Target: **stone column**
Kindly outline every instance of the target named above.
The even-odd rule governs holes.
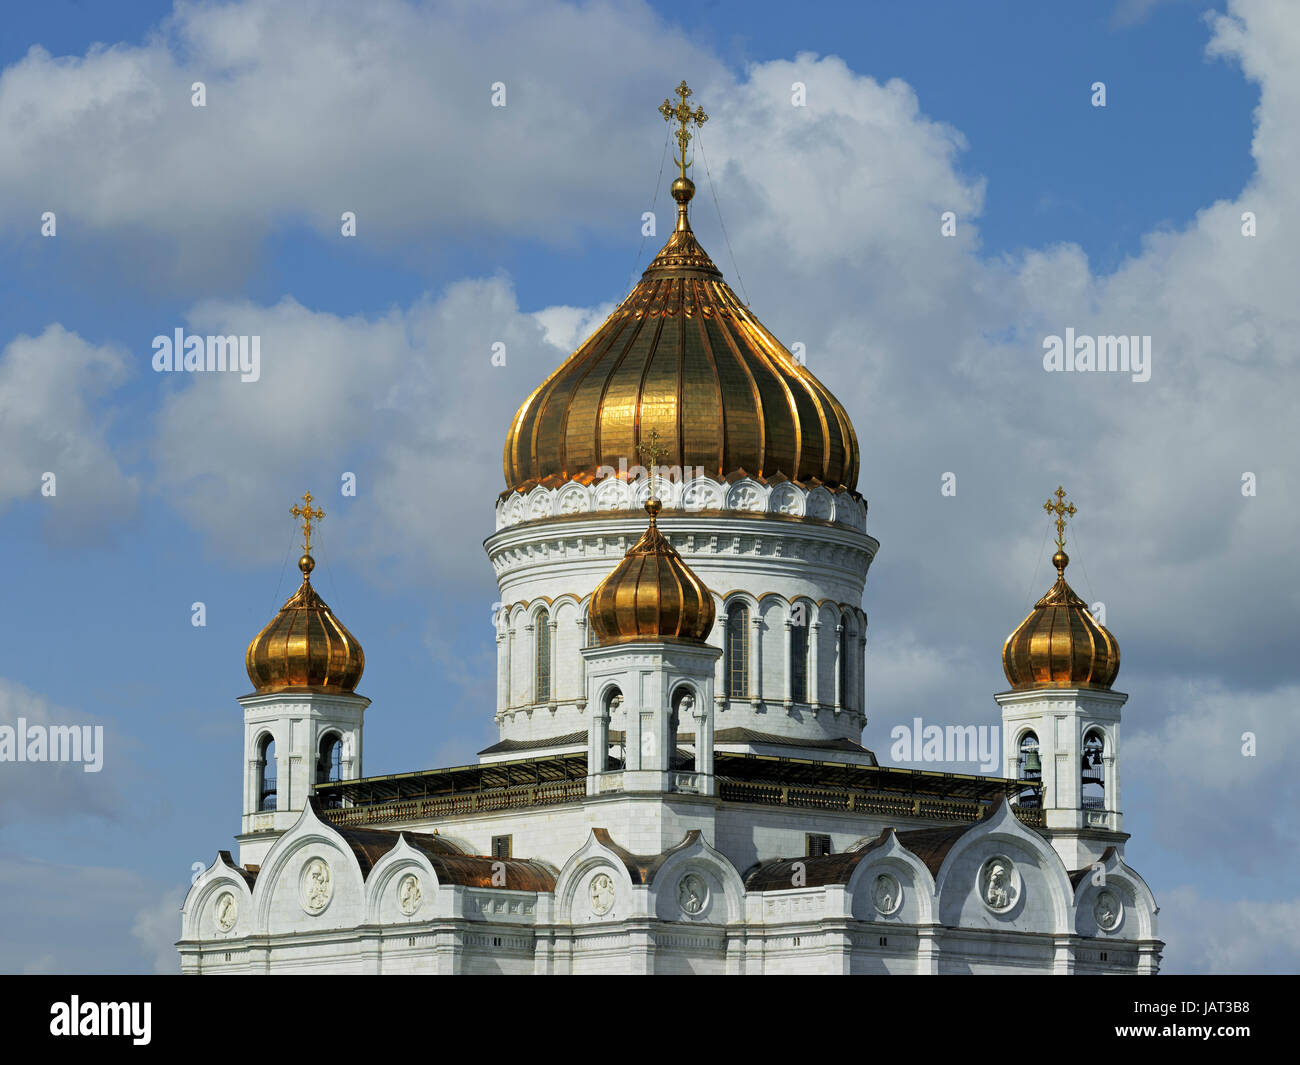
[[[835,633],[834,684],[834,707],[837,712],[843,707],[842,676],[844,672],[842,666],[842,657],[845,651],[842,635],[844,631],[844,625],[842,620],[836,624]]]
[[[498,624],[497,638],[498,668],[497,688],[498,710],[498,715],[508,706],[510,682],[509,671],[510,666],[509,653],[509,643],[505,628]]]
[[[622,697],[617,695],[609,707],[598,705],[592,709],[588,731],[588,752],[587,795],[599,794],[599,774],[606,772],[608,767],[610,709],[617,707]]]
[[[505,672],[506,676],[506,698],[502,708],[503,713],[513,705],[513,681],[514,653],[513,649],[515,638],[514,626],[507,621],[505,654],[506,658]]]
[[[726,708],[726,701],[729,697],[728,685],[729,681],[728,674],[728,614],[724,611],[718,615],[718,630],[721,634],[721,644],[723,651],[715,666],[715,676],[714,699],[719,712]]]
[[[757,711],[762,697],[760,644],[761,640],[762,622],[759,609],[755,608],[751,621],[752,632],[750,643],[749,668],[749,700],[753,709]]]
[[[711,795],[715,793],[714,780],[714,754],[713,743],[714,725],[710,709],[703,700],[696,700],[690,711],[695,721],[695,772],[702,777],[700,784],[701,794]]]
[[[1122,824],[1121,783],[1118,759],[1120,740],[1120,724],[1118,719],[1112,728],[1104,758],[1107,805],[1115,814],[1113,827],[1119,831]]]
[[[587,663],[585,657],[579,656],[581,664],[578,689],[579,693],[575,703],[580,711],[585,708],[587,704],[586,692],[587,678]],[[587,647],[588,631],[588,622],[585,610],[580,610],[576,622],[578,633],[578,644],[580,648]]]
[[[788,614],[784,621],[784,666],[783,699],[784,706],[788,709],[793,706],[792,689],[792,638],[793,624]]]
[[[527,643],[531,652],[527,664],[527,678],[524,688],[526,694],[525,705],[531,706],[536,703],[537,692],[536,687],[536,646],[535,639],[528,639]],[[524,625],[524,633],[531,635],[535,633],[535,625],[532,621]]]
[[[819,620],[809,620],[809,673],[807,685],[808,689],[808,701],[815,711],[819,706],[820,696],[818,676],[819,670],[819,636],[820,624]]]
[[[855,709],[862,716],[865,723],[865,650],[866,636],[864,631],[858,638],[858,652],[855,658],[856,682],[855,688],[857,701]]]
[[[557,640],[558,622],[552,613],[548,622],[549,630],[548,653],[548,671],[550,682],[550,690],[548,700],[548,709],[554,712],[558,707],[558,689],[559,679],[556,668],[557,656]]]

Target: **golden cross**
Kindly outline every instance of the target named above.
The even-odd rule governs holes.
[[[1065,494],[1063,487],[1059,486],[1055,493],[1055,504],[1050,498],[1044,505],[1044,509],[1050,514],[1056,514],[1057,540],[1058,551],[1064,551],[1064,533],[1067,515],[1072,517],[1078,510],[1072,502],[1067,505],[1064,501]]]
[[[686,152],[692,135],[687,127],[693,121],[697,128],[702,126],[709,118],[700,105],[692,112],[687,102],[692,93],[684,79],[676,90],[679,100],[675,107],[667,97],[658,110],[667,122],[678,121],[679,129],[675,135],[679,146],[679,156],[673,160],[679,165],[681,178],[686,179],[686,169],[690,165],[686,160]]]
[[[667,456],[669,449],[659,443],[659,433],[656,427],[649,430],[649,444],[637,443],[637,451],[648,459],[650,464],[648,472],[650,483],[649,501],[655,501],[654,491],[655,469],[661,459]]]
[[[322,508],[313,508],[311,504],[313,497],[310,492],[305,492],[302,498],[305,506],[300,508],[296,503],[291,509],[292,516],[302,519],[304,537],[303,550],[306,555],[310,552],[310,543],[313,521],[319,523],[326,514]]]

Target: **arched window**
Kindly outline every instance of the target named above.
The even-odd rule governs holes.
[[[1041,780],[1041,759],[1039,742],[1034,732],[1030,731],[1024,734],[1020,741],[1018,754],[1017,773],[1018,779]]]
[[[849,635],[847,625],[842,621],[838,635],[838,650],[837,659],[838,681],[840,696],[840,703],[842,707],[849,708],[851,701],[848,686],[848,661]]]
[[[549,702],[551,697],[551,634],[548,613],[544,610],[539,612],[535,620],[536,641],[535,686],[535,702]]]
[[[1081,789],[1082,807],[1086,809],[1105,809],[1105,776],[1104,763],[1105,743],[1103,733],[1091,729],[1084,738],[1081,761]]]
[[[609,740],[606,765],[596,771],[619,770],[625,768],[626,750],[623,743],[615,744]],[[618,688],[612,686],[603,693],[602,701],[605,712],[611,719],[621,706],[623,701],[623,695]]]
[[[343,745],[341,736],[333,731],[322,736],[318,754],[316,770],[316,783],[321,784],[342,781],[342,755]]]
[[[1029,730],[1020,738],[1018,751],[1016,775],[1017,779],[1039,783],[1042,779],[1042,769],[1040,745],[1035,733]],[[1035,807],[1039,805],[1038,791],[1034,789],[1026,789],[1017,795],[1016,804],[1023,807]]]
[[[795,616],[791,629],[791,697],[794,703],[806,703],[808,699],[809,652],[809,630],[807,622],[806,611],[800,611]]]
[[[726,643],[726,690],[729,698],[745,698],[749,692],[749,611],[747,605],[741,602],[732,602],[728,608]]]
[[[261,811],[272,811],[277,808],[275,743],[273,737],[267,733],[260,741],[258,756],[260,767],[260,777],[257,809]]]

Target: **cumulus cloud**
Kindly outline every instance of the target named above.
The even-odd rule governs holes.
[[[49,727],[101,728],[102,740],[91,740],[101,769],[86,773],[91,748],[82,748],[83,762],[61,761],[0,761],[0,826],[23,825],[60,819],[118,818],[124,806],[119,786],[130,777],[131,753],[124,748],[123,737],[115,725],[95,716],[53,705],[46,698],[16,682],[0,677],[0,726],[12,727],[16,738],[20,731],[20,720],[26,722],[28,737],[38,728],[47,736]]]
[[[130,870],[112,867],[79,865],[3,855],[0,859],[0,893],[9,912],[22,917],[0,922],[0,971],[12,974],[147,973],[179,970],[179,962],[166,969],[161,953],[163,940],[170,934],[172,944],[179,938],[183,886],[172,893],[172,932],[165,931],[165,902],[149,908],[150,917],[142,917],[141,898],[158,898],[161,886]]]
[[[1160,893],[1159,933],[1166,943],[1161,972],[1172,974],[1294,974],[1300,970],[1300,898],[1265,901],[1207,896],[1197,887],[1167,888]]]
[[[39,500],[48,510],[46,530],[49,537],[67,541],[85,536],[91,514],[97,527],[130,513],[140,492],[137,478],[124,472],[109,447],[110,417],[103,402],[126,377],[126,363],[120,351],[111,345],[95,345],[54,323],[37,336],[18,335],[0,351],[0,455],[0,511],[16,500]],[[53,494],[42,490],[52,484]]]
[[[1262,692],[1235,692],[1222,685],[1187,682],[1169,692],[1169,714],[1156,724],[1138,717],[1127,732],[1122,755],[1125,779],[1142,781],[1144,797],[1143,818],[1156,825],[1180,825],[1177,838],[1160,841],[1183,854],[1225,865],[1244,874],[1266,876],[1277,871],[1283,856],[1295,855],[1300,839],[1294,813],[1300,806],[1300,793],[1293,767],[1294,752],[1300,748],[1300,723],[1294,709],[1300,702],[1300,686],[1293,684]]]
[[[415,238],[426,255],[431,235],[474,231],[483,240],[507,234],[571,241],[575,226],[606,224],[617,213],[641,212],[646,159],[661,151],[662,125],[626,122],[687,68],[701,78],[721,64],[642,4],[544,5],[525,3],[427,5],[391,0],[342,7],[324,0],[248,0],[222,5],[182,3],[144,43],[95,47],[80,57],[56,57],[37,45],[0,75],[0,135],[9,147],[0,163],[0,224],[24,228],[44,210],[56,210],[88,239],[105,238],[105,253],[131,260],[134,275],[158,283],[234,275],[254,264],[258,241],[276,227],[301,223],[321,234],[338,235],[342,211],[356,211],[358,239],[386,245]],[[194,82],[206,85],[206,107],[191,106]],[[600,144],[601,167],[574,167]],[[495,83],[505,85],[505,107],[492,106]]]
[[[318,542],[333,544],[337,557],[350,548],[417,560],[414,576],[454,582],[463,579],[467,563],[485,571],[480,538],[493,527],[492,507],[501,476],[501,441],[517,402],[562,356],[536,317],[519,311],[511,285],[499,279],[455,283],[442,296],[376,317],[345,317],[307,309],[289,298],[273,307],[211,301],[196,307],[186,326],[187,332],[261,336],[261,380],[245,383],[236,375],[194,375],[176,382],[163,403],[156,423],[159,479],[191,520],[210,531],[223,550],[254,560],[279,560],[286,546],[285,485],[308,485],[328,511]],[[342,474],[357,474],[356,498],[341,496]],[[505,365],[493,365],[496,344],[500,344]]]

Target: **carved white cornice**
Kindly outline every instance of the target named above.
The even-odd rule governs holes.
[[[823,486],[808,488],[786,480],[769,485],[749,477],[727,483],[703,475],[684,481],[655,478],[655,495],[663,504],[665,517],[675,510],[689,512],[720,511],[778,514],[794,517],[806,517],[865,531],[867,511],[865,500],[845,490],[834,492]],[[567,517],[611,511],[640,510],[648,497],[650,485],[648,477],[630,482],[613,477],[588,485],[573,481],[557,488],[535,487],[527,493],[516,492],[499,499],[496,508],[496,529],[549,518]]]

